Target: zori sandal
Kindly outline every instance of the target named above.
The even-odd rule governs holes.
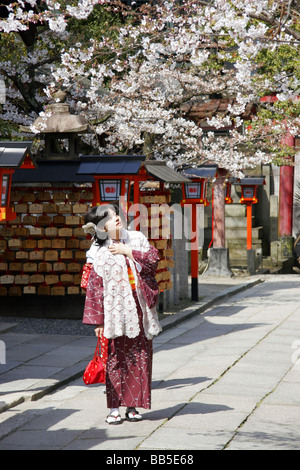
[[[122,421],[121,417],[119,413],[115,411],[113,411],[107,416],[106,421],[109,425],[117,425],[122,423]]]
[[[132,422],[138,422],[142,420],[142,416],[139,413],[135,408],[128,408],[125,415],[127,421]]]

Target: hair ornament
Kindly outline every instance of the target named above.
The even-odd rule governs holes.
[[[91,222],[90,222],[83,226],[82,227],[85,233],[91,235],[93,238],[96,234],[97,228],[95,224]]]

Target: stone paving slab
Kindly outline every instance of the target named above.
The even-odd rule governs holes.
[[[27,368],[33,373],[22,376],[24,380],[37,380],[25,390],[28,400],[0,413],[0,450],[42,449],[132,451],[178,450],[299,449],[299,431],[300,401],[299,397],[300,365],[293,362],[292,354],[298,351],[291,346],[300,340],[298,298],[300,283],[300,276],[271,276],[253,289],[241,291],[233,297],[224,296],[222,301],[171,329],[165,330],[154,342],[154,355],[152,409],[143,413],[144,420],[137,424],[125,422],[119,426],[107,426],[104,421],[107,413],[104,386],[85,386],[81,377],[75,379],[77,373],[84,364],[84,357],[89,343],[94,344],[95,338],[77,337],[75,341],[60,342],[50,350],[29,359],[28,363],[49,354],[55,356],[55,347],[65,350],[72,344],[76,350],[74,364],[59,371],[51,370],[51,375],[43,380],[34,377],[32,365],[15,367],[16,371]],[[12,329],[9,333],[12,345],[20,345],[20,338],[14,337]],[[4,380],[11,370],[0,375],[0,383],[9,387],[9,382]],[[48,392],[43,395],[42,383],[49,381]],[[33,392],[41,394],[38,401],[31,401]],[[50,340],[46,334],[45,344],[49,344]],[[50,388],[59,384],[60,388],[54,390]],[[38,367],[45,371],[48,365]],[[60,367],[57,362],[50,367]]]
[[[82,375],[85,368],[92,356],[95,348],[95,336],[56,335],[48,334],[25,334],[13,332],[18,323],[0,323],[0,340],[5,341],[7,361],[5,365],[0,364],[0,412],[13,406],[25,400],[36,399],[66,383]],[[203,299],[189,307],[173,315],[168,315],[161,322],[164,330],[170,337],[174,334],[171,328],[179,328],[184,322],[206,310],[212,305],[223,299],[250,288],[262,282],[260,278],[253,277],[246,280],[236,279],[219,279],[213,292],[212,288],[212,280],[208,278],[204,280],[200,289]],[[157,345],[161,340],[157,338]]]

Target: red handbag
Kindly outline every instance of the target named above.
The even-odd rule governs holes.
[[[91,271],[93,265],[90,263],[86,263],[83,268],[82,275],[81,284],[81,288],[86,289],[87,289],[89,278]]]
[[[89,363],[85,371],[83,376],[83,380],[86,385],[98,384],[100,383],[104,384],[106,382],[105,375],[106,377],[105,368],[100,357],[100,353],[101,339],[99,335],[96,348],[93,360],[89,362]]]

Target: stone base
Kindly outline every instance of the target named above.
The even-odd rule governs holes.
[[[212,248],[209,253],[208,270],[202,275],[206,276],[223,277],[232,277],[233,274],[230,268],[229,257],[229,248]]]
[[[247,252],[247,269],[250,275],[254,274],[256,271],[256,254],[254,249],[248,249]]]
[[[293,258],[294,254],[294,238],[291,236],[286,236],[282,237],[279,237],[279,240],[281,244],[281,257],[282,259]]]

